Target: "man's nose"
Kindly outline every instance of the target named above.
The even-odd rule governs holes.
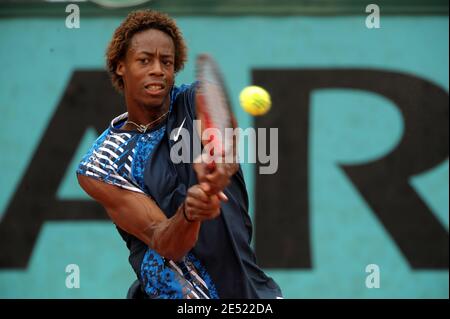
[[[162,64],[159,60],[156,60],[152,65],[151,69],[150,70],[150,75],[156,76],[160,76],[164,75],[163,71]]]

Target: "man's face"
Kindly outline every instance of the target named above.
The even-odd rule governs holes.
[[[124,82],[124,92],[128,102],[135,103],[141,106],[150,107],[158,107],[169,102],[168,97],[172,86],[174,82],[174,72],[175,50],[174,44],[172,38],[162,31],[155,29],[148,29],[134,35],[131,40],[129,48],[123,61],[119,62],[116,73],[121,75]]]

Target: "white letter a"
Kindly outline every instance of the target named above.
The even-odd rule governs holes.
[[[74,264],[68,264],[65,269],[66,273],[70,273],[66,278],[65,285],[66,283],[66,287],[70,289],[75,288],[80,288],[80,270],[78,265]]]
[[[374,4],[369,4],[366,8],[366,13],[371,12],[373,12],[367,16],[366,21],[366,27],[370,29],[375,28],[380,28],[380,9],[378,5]]]
[[[371,289],[374,288],[380,288],[380,270],[378,265],[374,264],[370,264],[366,266],[366,273],[370,273],[366,278],[366,287]]]
[[[78,6],[79,5],[72,4],[68,4],[65,10],[66,13],[72,12],[67,16],[65,23],[66,21],[66,27],[70,29],[75,28],[80,28],[80,10]]]

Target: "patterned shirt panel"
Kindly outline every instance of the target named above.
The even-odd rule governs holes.
[[[115,126],[122,121],[128,116],[126,112],[113,120],[110,127],[98,138],[80,163],[77,172],[79,174],[89,176],[107,183],[113,185],[129,190],[141,193],[148,193],[145,188],[144,179],[144,169],[147,162],[150,158],[153,150],[162,138],[165,132],[165,125],[156,130],[143,134],[130,131],[121,131]]]

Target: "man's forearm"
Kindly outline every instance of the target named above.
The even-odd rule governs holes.
[[[136,237],[163,256],[172,259],[177,260],[182,257],[195,245],[200,227],[200,222],[188,222],[183,215],[183,204],[177,211],[174,216],[168,219],[159,207],[146,195],[121,189],[120,188],[94,179],[89,177],[78,175],[78,180],[81,186],[90,196],[101,204],[106,210],[109,216],[117,226]]]
[[[195,244],[197,240],[201,222],[197,221],[193,221],[189,222],[185,217],[184,212],[184,202],[178,209],[176,213],[170,218],[157,224],[151,226],[144,231],[151,234],[150,239],[149,246],[160,254],[166,258],[173,260],[179,260],[189,252]]]

